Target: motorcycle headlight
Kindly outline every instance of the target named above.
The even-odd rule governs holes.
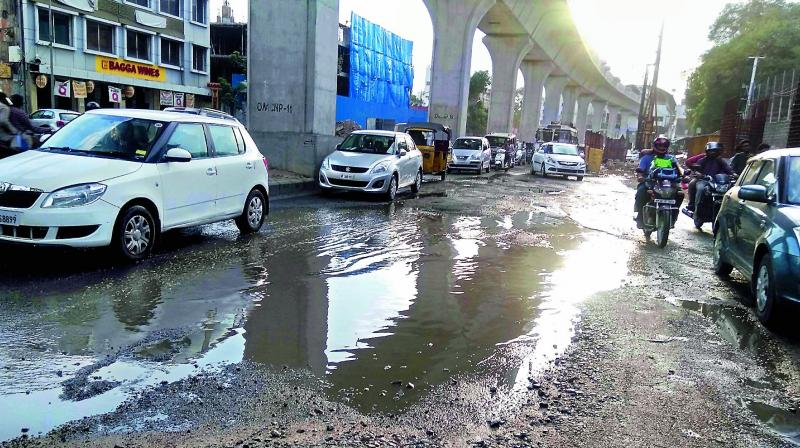
[[[715,189],[717,193],[724,193],[728,191],[728,185],[724,184],[720,184],[722,185],[717,185]]]
[[[388,162],[382,162],[373,167],[373,168],[371,172],[373,174],[379,174],[387,172],[390,165],[390,163]]]
[[[87,205],[95,202],[104,194],[107,188],[104,184],[92,183],[90,184],[85,184],[68,187],[58,190],[48,195],[41,206],[43,208],[66,208]]]

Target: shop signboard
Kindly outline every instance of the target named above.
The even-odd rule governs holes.
[[[174,106],[174,96],[173,92],[169,91],[160,91],[160,105],[165,106]]]
[[[35,82],[37,87],[40,88],[44,88],[46,87],[48,82],[48,77],[45,75],[41,74],[36,77]]]
[[[8,79],[12,78],[12,69],[10,65],[5,63],[0,63],[0,78]]]
[[[88,93],[90,93],[94,92],[95,88],[95,85],[93,81],[92,80],[88,80],[87,82],[86,80],[86,88]]]
[[[190,108],[194,108],[195,106],[195,95],[193,94],[186,94],[185,97],[185,107]]]
[[[174,103],[175,107],[185,107],[185,97],[183,93],[175,93],[174,96]]]
[[[96,71],[100,73],[152,81],[163,82],[166,80],[166,74],[164,69],[155,65],[139,63],[115,58],[96,56]]]
[[[85,82],[77,81],[73,81],[72,84],[73,93],[75,98],[87,98],[87,86]]]
[[[72,96],[70,94],[71,90],[70,85],[70,81],[64,81],[62,82],[56,81],[54,87],[54,95],[61,97],[66,97],[68,98]]]
[[[121,89],[115,87],[109,86],[108,88],[109,94],[108,92],[109,100],[110,102],[115,103],[120,103],[121,101],[122,94]]]

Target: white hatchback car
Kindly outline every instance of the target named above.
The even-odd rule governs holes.
[[[0,241],[37,245],[81,247],[110,246],[125,258],[135,261],[147,257],[163,231],[233,219],[244,234],[260,230],[269,209],[268,163],[240,122],[186,114],[140,110],[106,109],[89,112],[78,117],[44,142],[41,148],[0,160]]]
[[[486,138],[480,137],[462,137],[457,139],[453,144],[452,151],[453,155],[452,160],[448,165],[448,170],[476,170],[478,175],[484,172],[489,172],[491,167],[491,151],[489,142]]]
[[[531,174],[539,174],[546,177],[548,175],[574,176],[581,182],[586,174],[586,164],[577,145],[560,143],[545,143],[534,153],[531,165]]]
[[[346,138],[333,153],[324,159],[319,173],[319,184],[323,191],[336,189],[342,190],[384,194],[389,200],[394,200],[399,188],[410,186],[413,193],[418,193],[422,183],[422,155],[411,137],[407,133],[384,131],[356,131]]]
[[[59,129],[82,114],[70,110],[58,109],[40,109],[30,115],[31,120],[34,125],[38,127],[45,127],[54,130]]]

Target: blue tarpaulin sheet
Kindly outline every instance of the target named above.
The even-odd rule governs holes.
[[[407,108],[410,103],[410,93],[413,86],[414,73],[412,64],[413,42],[406,40],[363,18],[352,12],[351,17],[351,28],[350,57],[351,61],[350,84],[350,97],[362,101],[389,105],[396,108]]]

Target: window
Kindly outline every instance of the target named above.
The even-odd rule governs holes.
[[[196,71],[202,72],[206,72],[206,55],[207,49],[204,47],[193,45],[192,48],[192,69]]]
[[[209,130],[214,144],[215,152],[217,156],[228,156],[241,154],[243,151],[238,144],[236,136],[234,134],[233,128],[228,126],[209,126]]]
[[[54,27],[53,40],[54,43],[68,46],[72,46],[72,31],[73,17],[70,15],[53,11],[53,23]],[[38,11],[38,37],[40,41],[50,42],[51,38],[50,33],[50,19],[48,10],[40,8]]]
[[[398,154],[399,152],[399,151],[404,150],[407,152],[408,152],[408,143],[406,139],[404,138],[398,141]]]
[[[192,15],[191,20],[196,22],[203,23],[203,24],[207,23],[207,0],[192,0]]]
[[[767,196],[769,197],[774,195],[777,182],[777,179],[775,175],[775,160],[766,160],[763,162],[763,166],[756,182],[756,184],[766,187],[767,191]]]
[[[127,30],[127,38],[126,57],[149,61],[151,60],[151,40],[152,36],[148,34],[129,30]]]
[[[740,181],[739,186],[753,185],[755,183],[762,165],[762,161],[755,161],[749,165],[745,172],[742,176]]]
[[[61,121],[67,122],[71,121],[79,116],[79,114],[71,113],[61,113],[60,112],[59,117]]]
[[[160,12],[180,17],[180,0],[160,0]]]
[[[169,65],[178,67],[181,66],[181,49],[184,43],[168,39],[161,37],[161,64]]]
[[[796,205],[800,205],[800,157],[791,157],[789,162],[787,178],[789,182],[788,181],[787,195],[788,203]]]
[[[246,148],[240,129],[236,128],[237,129],[234,129],[235,138],[236,138],[240,153],[244,153],[246,152]]]
[[[127,3],[130,3],[148,8],[150,7],[149,0],[126,0]]]
[[[115,54],[114,44],[115,38],[116,26],[88,20],[86,22],[86,48],[90,50],[111,54]]]
[[[55,116],[54,112],[52,111],[43,110],[39,110],[30,115],[32,119],[53,119]]]
[[[179,124],[171,136],[167,144],[168,149],[179,147],[188,151],[192,156],[192,158],[203,158],[208,157],[208,149],[204,129],[202,124]]]

